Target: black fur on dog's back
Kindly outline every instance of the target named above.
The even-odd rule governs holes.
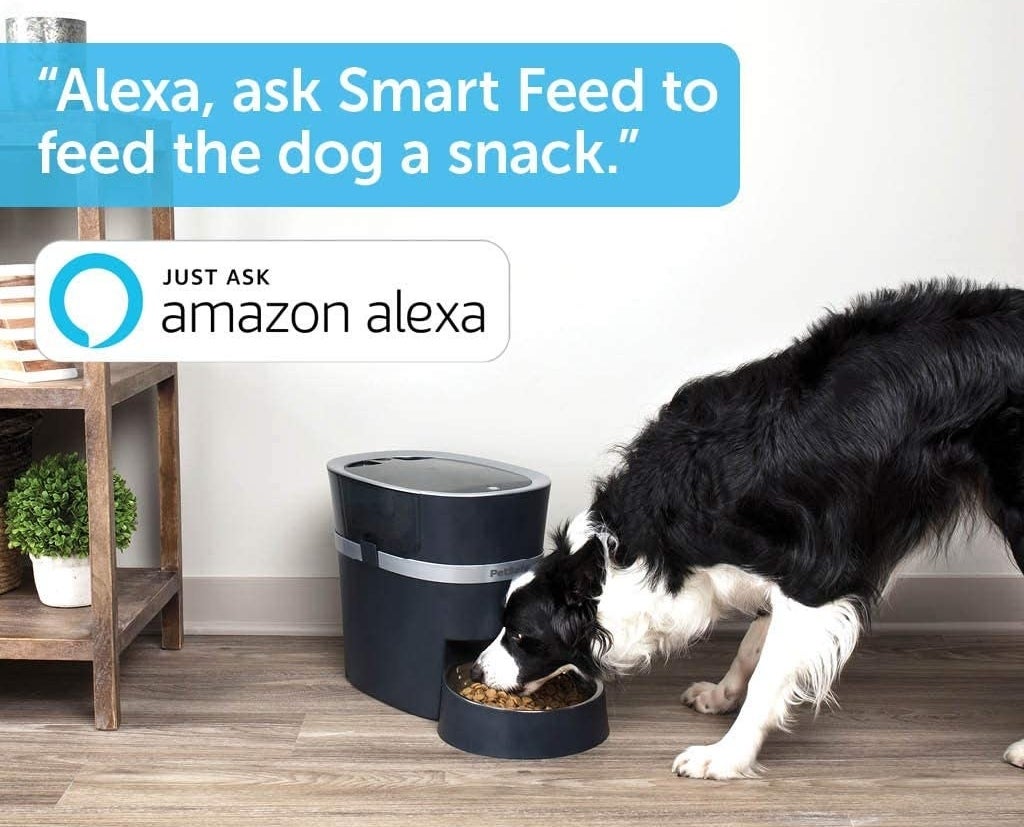
[[[673,592],[694,568],[729,562],[772,579],[789,596],[810,606],[851,595],[870,603],[900,559],[929,536],[946,537],[962,514],[978,502],[1003,530],[1018,564],[1024,567],[1024,291],[945,280],[880,291],[826,317],[788,349],[730,372],[687,383],[626,449],[619,468],[598,485],[592,510],[619,539],[613,560],[623,566],[640,559]]]

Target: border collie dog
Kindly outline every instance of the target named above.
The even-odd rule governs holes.
[[[1018,566],[1024,568],[1024,290],[944,281],[880,291],[824,318],[790,347],[759,362],[685,384],[626,448],[617,469],[597,484],[591,507],[553,534],[553,547],[534,569],[509,584],[502,631],[475,663],[474,674],[496,688],[529,692],[565,670],[613,679],[681,651],[708,632],[717,619],[734,612],[754,618],[726,675],[716,683],[694,683],[680,699],[701,713],[740,711],[724,738],[711,745],[689,746],[674,759],[673,772],[683,777],[726,779],[755,775],[759,750],[769,731],[784,727],[795,704],[823,704],[897,564],[926,540],[944,541],[965,515],[982,512],[1000,529]],[[1008,747],[1004,760],[1024,768],[1023,739]]]

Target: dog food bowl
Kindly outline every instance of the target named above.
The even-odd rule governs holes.
[[[606,700],[603,684],[598,680],[589,699],[575,705],[551,710],[506,709],[475,702],[461,696],[458,692],[471,682],[469,672],[471,663],[452,666],[446,673],[441,699],[438,733],[445,742],[463,751],[491,757],[511,759],[540,759],[561,757],[585,751],[602,743],[609,734]]]

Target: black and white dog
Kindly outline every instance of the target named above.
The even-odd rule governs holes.
[[[879,292],[827,317],[791,347],[764,360],[684,385],[624,451],[618,468],[597,485],[592,506],[554,534],[554,550],[509,586],[502,631],[476,662],[474,673],[494,687],[530,691],[567,669],[605,678],[629,673],[686,648],[732,611],[755,617],[730,668],[719,683],[696,683],[683,692],[683,702],[706,714],[741,709],[728,733],[715,744],[685,748],[672,765],[678,776],[726,779],[753,775],[766,733],[785,725],[790,708],[802,702],[822,705],[857,642],[868,613],[898,563],[927,539],[946,539],[964,515],[980,508],[1001,530],[1018,565],[1024,568],[1024,290],[934,282]],[[1004,760],[1024,768],[1023,739],[1008,748]]]

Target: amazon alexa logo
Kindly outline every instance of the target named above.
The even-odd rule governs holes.
[[[78,346],[94,349],[106,348],[121,342],[133,332],[141,317],[143,306],[143,295],[141,285],[134,271],[122,260],[112,255],[101,253],[90,253],[78,256],[63,266],[57,274],[52,284],[49,295],[49,307],[51,318],[63,336]],[[102,341],[94,344],[89,341],[89,334],[71,320],[67,307],[67,292],[74,279],[89,270],[103,270],[115,276],[126,290],[128,300],[123,319],[112,334]]]

